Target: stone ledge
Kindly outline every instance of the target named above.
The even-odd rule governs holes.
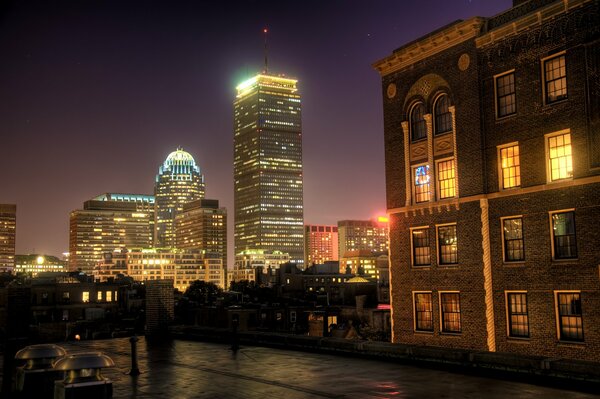
[[[294,350],[364,357],[434,368],[440,368],[456,372],[484,374],[489,377],[509,379],[524,379],[531,383],[562,386],[568,389],[596,392],[600,392],[600,363],[566,359],[561,359],[493,352],[482,352],[460,349],[429,346],[423,346],[371,341],[349,340],[340,338],[316,337],[270,332],[238,332],[238,343],[253,346],[264,346]],[[175,339],[208,341],[228,344],[232,343],[232,334],[230,330],[198,327],[176,326],[170,329],[171,336]]]

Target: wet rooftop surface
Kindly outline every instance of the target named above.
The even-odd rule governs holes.
[[[498,398],[598,398],[589,394],[502,380],[453,373],[373,360],[259,347],[243,347],[234,355],[228,346],[219,344],[177,340],[161,345],[148,345],[142,336],[138,344],[140,376],[132,377],[126,374],[130,367],[130,344],[128,338],[60,344],[69,352],[96,350],[107,354],[114,360],[116,367],[104,370],[103,374],[113,381],[114,399],[137,398],[309,398]]]

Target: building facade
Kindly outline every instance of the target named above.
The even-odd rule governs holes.
[[[114,194],[110,193],[99,196],[85,202],[82,210],[71,211],[70,217],[69,254],[69,270],[74,271],[80,269],[90,275],[94,267],[101,260],[104,253],[113,251],[120,248],[147,248],[152,247],[153,240],[154,196],[134,194]]]
[[[154,247],[161,248],[175,248],[176,241],[175,234],[175,221],[177,214],[183,210],[184,204],[204,198],[205,194],[205,186],[204,177],[194,159],[190,154],[179,147],[176,151],[171,152],[161,166],[155,180],[155,211],[154,234]]]
[[[305,225],[305,232],[304,236],[305,242],[304,246],[305,254],[305,266],[307,267],[313,264],[322,264],[327,261],[334,261],[339,259],[338,252],[338,226],[322,225]]]
[[[194,250],[186,250],[144,249],[131,251],[123,250],[104,254],[103,260],[96,265],[93,272],[94,280],[100,282],[109,281],[116,278],[120,274],[128,276],[137,281],[145,282],[155,280],[171,280],[173,287],[182,292],[186,291],[190,284],[197,280],[213,283],[224,289],[226,274],[222,266],[222,260],[219,254],[206,253]]]
[[[270,75],[260,74],[240,84],[237,88],[237,95],[234,104],[234,171],[235,253],[256,249],[289,253],[291,260],[299,265],[304,264],[302,145],[301,112],[300,96],[298,92],[296,80]]]
[[[388,250],[388,233],[389,229],[387,219],[381,217],[376,220],[368,220],[364,221],[358,220],[344,220],[338,222],[339,255],[339,259],[343,258],[347,251],[365,250],[377,252],[384,252]]]
[[[16,239],[16,205],[12,204],[0,204],[0,272],[12,272],[14,267]]]
[[[207,253],[219,254],[222,261],[225,274],[227,270],[227,213],[225,208],[219,206],[218,200],[201,199],[185,204],[182,210],[176,217],[176,248],[184,250],[194,250],[203,251]]]
[[[255,250],[245,250],[235,256],[235,264],[233,269],[228,276],[230,276],[229,281],[240,281],[245,280],[252,281],[256,281],[256,273],[267,273],[271,270],[277,270],[282,265],[290,262],[290,255],[279,251]]]
[[[458,21],[398,49],[374,65],[382,76],[385,140],[387,204],[390,221],[391,300],[393,312],[393,342],[432,345],[590,360],[600,359],[600,287],[597,267],[600,263],[598,224],[600,218],[600,83],[599,79],[600,49],[599,1],[570,1],[529,0],[515,2],[514,7],[494,17]]]
[[[39,273],[52,272],[67,272],[67,261],[63,260],[51,255],[35,254],[30,254],[26,255],[15,255],[15,267],[14,271],[16,274],[23,273],[31,276],[32,277],[37,277]]]

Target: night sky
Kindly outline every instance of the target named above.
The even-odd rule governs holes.
[[[455,20],[476,16],[491,16],[510,8],[511,0],[493,1],[486,0],[352,1],[330,0],[262,1],[43,1],[4,2],[0,7],[0,203],[17,203],[17,253],[59,254],[68,250],[68,219],[70,210],[81,209],[84,201],[105,192],[152,193],[158,167],[177,145],[192,153],[206,179],[206,198],[218,199],[229,211],[230,254],[233,242],[233,105],[236,84],[260,71],[263,65],[263,27],[269,27],[269,71],[299,79],[303,111],[304,192],[305,224],[334,224],[341,219],[368,219],[385,212],[382,106],[380,77],[370,65],[402,45]]]

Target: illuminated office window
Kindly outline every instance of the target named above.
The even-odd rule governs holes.
[[[456,333],[461,333],[461,321],[460,298],[460,293],[440,293],[440,301],[442,325],[441,332]]]
[[[454,159],[449,160],[441,161],[437,163],[437,170],[438,186],[440,199],[443,199],[455,197],[456,193],[456,181],[455,176]]]
[[[527,302],[527,293],[507,293],[506,297],[507,299],[508,325],[508,333],[510,337],[514,337],[525,338],[529,337],[528,309]]]
[[[415,201],[416,203],[427,202],[431,200],[430,184],[429,165],[421,165],[413,168],[414,183],[414,189]]]
[[[414,293],[415,321],[415,331],[433,331],[433,314],[432,295],[429,291],[429,293]]]
[[[413,266],[423,266],[430,265],[431,262],[430,257],[429,228],[419,228],[411,231],[412,238],[413,254]]]
[[[563,133],[561,134],[547,136],[548,160],[550,181],[555,181],[565,179],[572,178],[573,174],[572,158],[571,139],[570,133]]]
[[[566,341],[575,341],[579,342],[583,341],[583,329],[582,318],[581,297],[581,293],[563,292],[557,292],[556,295],[559,339]]]
[[[568,98],[567,97],[566,66],[565,55],[563,54],[543,61],[545,89],[545,100],[547,105],[548,104]]]
[[[520,175],[520,167],[519,146],[517,145],[504,147],[499,149],[501,174],[501,183],[502,189],[506,189],[521,186]]]
[[[82,291],[82,302],[86,303],[90,301],[90,293],[88,291],[84,291],[83,293]]]
[[[97,301],[102,301],[102,293],[103,292],[99,291],[97,293]]]

